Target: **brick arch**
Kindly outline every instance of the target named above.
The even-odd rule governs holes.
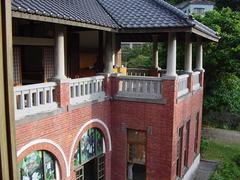
[[[71,146],[69,158],[69,165],[68,163],[69,171],[70,173],[71,169],[71,165],[73,165],[74,156],[74,152],[76,151],[78,144],[81,139],[83,134],[89,129],[92,128],[96,128],[100,129],[104,137],[105,146],[106,148],[106,153],[108,149],[108,151],[111,151],[112,149],[112,144],[111,139],[110,132],[106,124],[102,121],[98,119],[92,119],[84,124],[79,130],[75,137]]]
[[[21,147],[17,152],[17,162],[19,163],[25,157],[34,151],[41,150],[49,151],[49,152],[53,154],[57,161],[59,165],[60,173],[62,178],[67,177],[69,173],[68,171],[67,160],[63,150],[62,149],[58,144],[51,140],[47,139],[36,139]]]

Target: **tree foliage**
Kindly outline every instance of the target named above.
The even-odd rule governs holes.
[[[239,11],[240,9],[240,0],[215,0],[216,4],[215,4],[218,9],[226,8],[228,7],[235,11]]]
[[[208,116],[208,120],[210,118],[221,121],[221,127],[225,123],[229,127],[233,128],[239,126],[240,122],[240,54],[240,13],[235,11],[235,12],[228,8],[224,8],[219,11],[216,10],[205,13],[207,14],[203,17],[196,17],[197,19],[205,24],[219,33],[220,39],[219,43],[209,43],[205,45],[204,52],[204,58],[206,73],[206,81],[204,109],[205,117]],[[222,116],[224,119],[220,120]]]
[[[149,43],[145,43],[145,44],[131,48],[127,47],[122,48],[122,55],[123,63],[126,67],[133,68],[150,68],[152,65],[152,45]]]

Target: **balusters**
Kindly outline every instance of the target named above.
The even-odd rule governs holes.
[[[70,83],[70,88],[74,87],[72,86],[77,86],[73,89],[75,89],[76,93],[73,97],[72,92],[71,90],[70,92],[70,102],[71,104],[75,104],[82,103],[82,102],[96,100],[96,99],[105,97],[105,95],[103,87],[103,82],[104,76],[93,76],[95,77],[84,78],[72,79]]]
[[[200,88],[200,79],[199,75],[200,77],[200,72],[194,72],[193,75],[193,90],[196,90]]]
[[[49,109],[53,108],[53,103],[55,109],[57,106],[56,102],[54,102],[53,97],[54,96],[53,91],[55,89],[56,83],[54,82],[50,82],[48,83],[42,83],[30,85],[20,86],[14,87],[14,100],[15,106],[16,118],[20,117],[25,115],[32,114],[44,111],[48,111]]]
[[[178,86],[178,97],[179,97],[188,93],[189,92],[188,85],[188,81],[189,75],[180,75],[182,76],[177,76],[179,77]]]
[[[150,77],[142,77],[124,76],[120,76],[119,79],[119,87],[117,96],[121,97],[121,96],[125,97],[142,98],[154,99],[163,97],[162,96],[161,93],[161,80],[160,78]]]

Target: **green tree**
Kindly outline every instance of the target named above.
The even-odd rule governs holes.
[[[220,9],[228,7],[235,11],[236,11],[240,10],[240,0],[215,0],[216,4],[215,4],[218,9]]]
[[[219,117],[227,115],[226,119],[229,121],[223,123],[229,124],[230,128],[236,127],[240,120],[240,79],[240,74],[240,13],[232,11],[230,8],[224,8],[219,11],[216,10],[205,13],[207,14],[203,17],[195,17],[199,20],[205,24],[219,33],[220,39],[219,43],[206,43],[204,50],[204,59],[206,72],[205,91],[206,96],[204,106],[204,116],[208,119],[212,118],[216,120],[216,124],[218,119],[222,119]],[[219,112],[217,113],[211,113],[209,112]]]
[[[152,44],[150,43],[146,43],[140,46],[134,46],[132,49],[128,47],[123,47],[122,50],[122,55],[123,63],[126,67],[135,68],[150,68],[152,65]]]

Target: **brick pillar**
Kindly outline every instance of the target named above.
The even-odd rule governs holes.
[[[156,77],[160,77],[160,73],[159,73],[157,68],[151,68],[153,69],[149,69],[149,75],[152,76]]]
[[[162,83],[162,90],[163,98],[165,98],[169,103],[169,101],[173,103],[173,101],[176,102],[177,92],[177,88],[178,82],[176,77],[164,77]]]
[[[202,70],[200,72],[200,85],[203,89],[204,85],[204,76],[205,72],[206,71]]]
[[[176,112],[177,89],[177,84],[178,82],[176,77],[164,77],[164,79],[162,82],[162,90],[163,98],[166,99],[166,105],[164,105],[166,110],[167,115],[164,116],[168,117],[166,119],[166,125],[168,134],[166,138],[166,143],[164,148],[168,151],[166,151],[166,156],[168,156],[170,160],[171,161],[166,162],[166,166],[168,166],[169,171],[165,172],[167,178],[168,177],[176,177],[176,164],[177,148],[178,136],[177,129],[175,123],[176,115],[175,110]]]
[[[115,74],[111,76],[111,95],[112,97],[116,95],[118,91],[119,87],[119,81],[118,74]]]
[[[189,92],[192,92],[193,90],[193,74],[192,73],[188,73],[189,75],[188,82],[188,86]]]
[[[104,89],[106,96],[110,97],[114,96],[117,92],[118,84],[118,80],[117,76],[119,75],[112,73],[114,74],[108,73],[100,73],[97,75],[101,75],[105,76],[104,83]]]
[[[68,104],[69,106],[70,100],[69,84],[68,82],[58,82],[58,84],[55,90],[55,94],[56,102],[60,103],[59,104],[59,107],[62,108],[67,109]]]

